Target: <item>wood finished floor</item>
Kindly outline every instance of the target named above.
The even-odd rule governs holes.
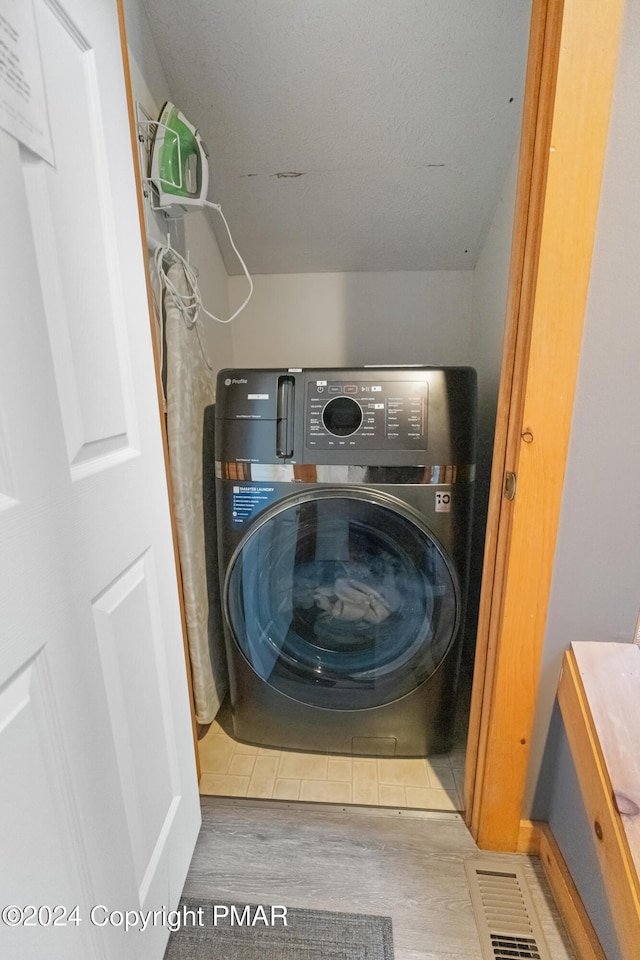
[[[464,869],[464,861],[479,852],[462,822],[451,819],[421,818],[413,819],[398,812],[377,810],[373,816],[354,808],[319,807],[226,800],[214,797],[202,797],[203,824],[184,890],[185,896],[243,903],[283,904],[289,906],[392,916],[396,960],[482,960]],[[514,855],[489,854],[498,861],[524,863],[534,902],[540,917],[553,960],[576,960],[555,909],[538,861]]]

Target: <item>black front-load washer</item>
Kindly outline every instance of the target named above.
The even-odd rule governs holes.
[[[476,378],[471,368],[377,368],[304,370],[225,370],[219,375],[216,411],[216,489],[220,570],[234,732],[240,740],[276,747],[365,755],[417,756],[447,750],[451,747],[467,575],[474,473]]]

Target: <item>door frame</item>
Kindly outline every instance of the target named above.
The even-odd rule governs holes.
[[[465,773],[465,817],[471,833],[480,847],[496,850],[520,849],[521,819],[553,562],[599,199],[624,0],[533,0],[503,347]],[[118,2],[139,200],[142,204],[128,64],[123,1]],[[506,472],[517,476],[516,498],[509,500],[503,495]]]
[[[465,819],[480,848],[509,851],[521,850],[522,813],[562,492],[607,137],[624,0],[533,0],[500,387],[499,393],[465,776]],[[516,475],[515,498],[504,496],[506,473]]]

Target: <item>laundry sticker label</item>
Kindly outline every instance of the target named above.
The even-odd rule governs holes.
[[[237,525],[243,524],[265,508],[273,501],[275,488],[271,486],[242,485],[233,487],[232,492],[231,510],[232,522]]]
[[[450,512],[451,508],[451,494],[447,492],[441,492],[439,491],[435,493],[435,512]]]

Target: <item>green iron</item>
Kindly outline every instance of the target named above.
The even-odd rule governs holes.
[[[149,178],[157,190],[159,208],[170,214],[180,215],[190,207],[202,207],[206,203],[208,188],[208,151],[198,131],[174,104],[166,101],[156,125],[152,146]]]

